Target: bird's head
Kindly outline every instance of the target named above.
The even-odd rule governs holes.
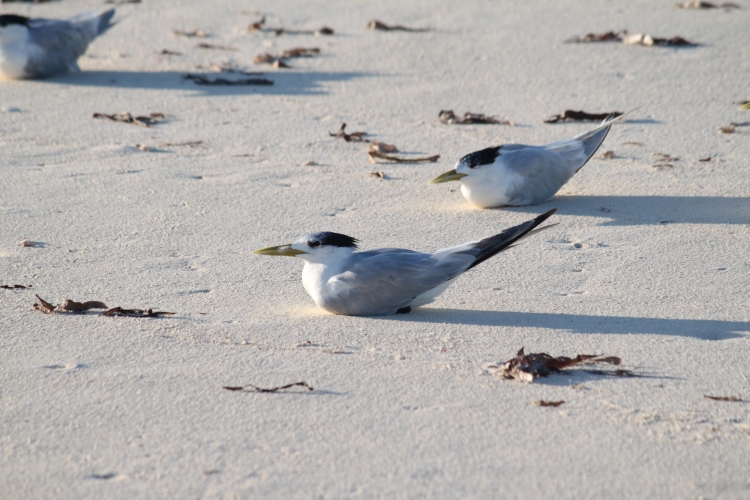
[[[272,247],[263,248],[253,252],[260,255],[287,256],[298,257],[308,262],[323,263],[344,258],[352,254],[357,248],[357,239],[343,234],[332,232],[320,232],[303,236],[294,243]]]
[[[0,15],[0,42],[5,44],[23,41],[27,40],[29,18],[12,14],[8,14],[4,15]]]
[[[493,163],[499,154],[501,146],[488,148],[466,155],[459,160],[453,170],[444,173],[430,181],[430,185],[452,181],[463,181],[464,178],[469,177],[474,173],[483,165],[488,165]]]

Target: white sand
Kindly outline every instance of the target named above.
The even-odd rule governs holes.
[[[4,498],[373,498],[750,498],[750,402],[712,402],[703,395],[750,397],[750,302],[747,289],[750,276],[750,126],[726,136],[716,131],[725,124],[750,120],[733,102],[750,98],[750,4],[733,11],[683,11],[670,1],[486,2],[412,2],[144,0],[143,4],[118,7],[119,24],[92,45],[80,62],[84,73],[42,81],[2,82],[0,93],[0,284],[34,285],[31,290],[0,290],[1,491]],[[358,237],[366,249],[389,245],[430,251],[492,234],[556,206],[558,226],[468,272],[431,306],[388,319],[340,317],[318,311],[301,286],[301,261],[251,255],[256,248],[290,242],[306,232],[331,229]],[[567,109],[626,110],[647,104],[613,129],[600,151],[615,150],[617,159],[591,161],[549,204],[509,210],[473,210],[453,185],[426,185],[464,154],[501,142],[545,143],[585,131],[590,123],[544,125],[542,119]],[[519,348],[558,355],[593,353],[621,356],[625,367],[653,378],[614,378],[583,374],[559,376],[529,385],[497,378],[486,367],[514,356]],[[179,78],[197,65],[230,60],[247,67],[256,53],[320,46],[320,57],[292,60],[293,70],[267,70],[273,87],[200,87]],[[33,310],[34,292],[56,305],[67,298],[178,312],[167,320],[48,315]],[[404,150],[443,155],[437,164],[372,166],[365,146],[327,137],[343,122]],[[611,44],[563,45],[570,36],[625,28],[662,37],[682,36],[704,45],[680,50]],[[2,11],[62,18],[103,5],[97,0],[66,0],[47,4],[3,4]],[[314,29],[326,24],[338,32],[332,37],[248,34],[245,26],[258,18],[241,10],[268,12],[268,26]],[[445,126],[436,122],[440,109],[480,112],[515,121],[516,126]],[[93,112],[118,113],[168,112],[170,120],[150,129],[92,119]],[[313,393],[250,394],[222,391],[222,385],[278,385],[303,380],[316,387]],[[383,33],[364,29],[370,19],[436,29],[427,33]],[[210,40],[176,38],[171,29],[205,29]],[[679,157],[673,168],[653,168],[657,151]],[[238,47],[236,52],[194,49],[200,41]],[[556,409],[531,405],[538,399],[567,401]],[[20,238],[44,243],[43,248],[20,248]],[[163,48],[183,52],[181,58],[157,55]],[[162,144],[204,140],[198,148]],[[139,152],[136,143],[166,151]],[[382,169],[389,181],[366,175]]]

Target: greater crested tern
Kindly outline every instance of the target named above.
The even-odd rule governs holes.
[[[12,14],[0,15],[0,74],[7,79],[42,78],[71,71],[81,71],[76,61],[85,51],[92,40],[112,26],[111,21],[116,9],[111,9],[103,12],[87,12],[66,20],[59,20],[38,18],[34,19]]]
[[[540,146],[509,144],[487,148],[464,156],[457,163],[455,168],[431,180],[431,184],[460,181],[462,194],[467,201],[481,208],[492,208],[504,206],[519,206],[540,204],[551,200],[561,187],[571,179],[591,158],[603,142],[613,122],[621,117],[611,114],[598,126],[592,130],[568,139]]]
[[[402,249],[386,248],[359,252],[356,238],[333,232],[322,232],[305,235],[294,243],[260,249],[253,253],[264,255],[300,257],[305,263],[302,275],[303,286],[319,308],[336,314],[364,316],[377,316],[408,312],[412,309],[429,303],[446,290],[455,278],[498,253],[511,247],[523,238],[555,225],[539,226],[557,210],[552,209],[534,219],[508,229],[494,236],[430,253],[425,253]]]

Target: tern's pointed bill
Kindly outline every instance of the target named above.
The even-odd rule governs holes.
[[[259,249],[253,252],[253,253],[261,255],[282,256],[289,256],[294,257],[306,253],[306,252],[292,248],[292,244],[283,245]]]
[[[545,203],[588,162],[603,142],[613,122],[621,118],[611,115],[597,127],[587,132],[568,139],[541,146],[533,146],[518,144],[508,144],[488,148],[466,155],[459,160],[455,169],[444,173],[430,181],[430,185],[453,181],[461,182],[461,193],[467,201],[481,208],[491,208],[503,206],[519,206]]]
[[[425,253],[402,249],[387,248],[358,252],[356,239],[339,233],[324,232],[305,235],[293,244],[264,248],[254,253],[264,255],[297,256],[305,262],[302,278],[304,288],[320,308],[336,314],[373,316],[407,312],[413,308],[430,303],[453,283],[455,278],[498,253],[510,248],[523,238],[553,226],[538,227],[557,210],[553,209],[534,219],[508,229],[494,236],[430,253]]]

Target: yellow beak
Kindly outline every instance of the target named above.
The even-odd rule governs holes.
[[[435,184],[447,182],[452,181],[457,181],[466,176],[468,174],[459,173],[458,174],[455,169],[444,173],[436,177],[429,182],[429,184]]]
[[[294,257],[298,255],[308,253],[303,251],[292,248],[290,244],[285,244],[287,245],[282,245],[273,247],[269,247],[260,249],[253,252],[255,254],[263,255],[280,256],[289,256]]]

